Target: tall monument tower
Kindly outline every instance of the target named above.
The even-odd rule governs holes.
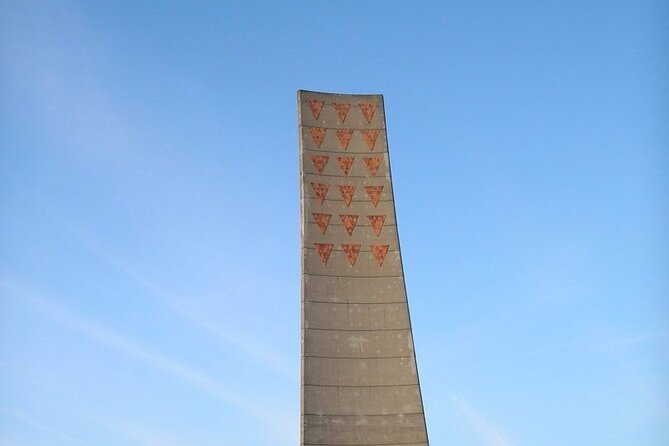
[[[382,95],[346,95],[299,91],[298,98],[301,191],[302,243],[302,329],[301,446],[360,446],[428,446],[428,440],[418,377],[401,260],[390,171],[383,99]]]

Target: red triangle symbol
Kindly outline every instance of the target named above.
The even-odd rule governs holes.
[[[364,103],[360,103],[359,106],[368,123],[371,123],[371,121],[374,115],[377,106],[376,104]]]
[[[339,140],[340,145],[341,146],[339,147],[346,151],[353,133],[353,130],[336,130],[336,134]]]
[[[327,264],[328,260],[333,248],[333,244],[314,243],[314,244],[319,255],[321,259],[324,264]]]
[[[342,243],[342,248],[346,254],[350,264],[352,267],[355,264],[361,245],[343,244]]]
[[[313,216],[316,223],[321,231],[321,234],[324,235],[330,220],[331,216],[331,214],[312,213]]]
[[[377,128],[373,130],[361,130],[361,131],[366,142],[370,150],[374,150],[375,144],[377,139],[380,132]]]
[[[322,109],[324,105],[324,101],[316,100],[312,99],[308,99],[307,101],[311,110],[312,113],[315,119],[318,119],[320,115]]]
[[[352,234],[357,223],[358,217],[358,215],[340,215],[340,218],[346,230],[349,235],[353,235]]]
[[[323,203],[329,189],[329,184],[315,183],[310,183],[316,197],[317,198],[319,199],[321,204]]]
[[[377,157],[363,157],[364,162],[370,173],[372,177],[376,176],[381,162],[381,158]]]
[[[327,129],[325,128],[313,127],[309,127],[309,132],[315,144],[319,149],[321,145],[325,136]],[[369,146],[369,141],[368,144]]]
[[[387,253],[389,248],[389,245],[370,245],[371,251],[377,262],[380,267],[384,262]]]
[[[342,196],[344,203],[346,207],[349,207],[353,197],[356,187],[351,185],[339,185],[338,187]]]
[[[354,161],[354,157],[338,157],[337,160],[340,168],[345,176],[348,176],[349,173],[351,168]]]
[[[332,103],[333,107],[336,109],[338,116],[340,122],[344,124],[346,117],[349,110],[350,104],[346,103]]]
[[[386,216],[384,215],[369,215],[368,218],[372,227],[372,229],[376,236],[380,236],[385,220]]]
[[[329,157],[324,155],[311,155],[311,160],[315,168],[318,175],[321,175],[329,159]]]
[[[366,191],[372,202],[375,208],[377,206],[380,198],[380,196],[383,190],[384,186],[365,186]]]

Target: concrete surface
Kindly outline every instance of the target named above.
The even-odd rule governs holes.
[[[398,238],[390,173],[383,99],[381,95],[346,95],[298,91],[302,232],[302,353],[301,445],[363,446],[426,446],[428,442],[415,358]],[[339,186],[350,192],[355,188],[348,204]],[[379,185],[383,187],[376,204],[372,198]]]

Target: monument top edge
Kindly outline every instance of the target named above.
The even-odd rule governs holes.
[[[353,100],[372,100],[380,102],[384,101],[383,100],[383,94],[359,94],[345,93],[323,92],[304,90],[301,89],[297,91],[298,99],[320,99],[318,98],[328,99],[343,98],[341,99],[349,98]]]

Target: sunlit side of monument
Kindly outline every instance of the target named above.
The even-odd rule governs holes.
[[[400,252],[390,169],[383,99],[382,95],[346,95],[298,91],[298,103],[301,193],[302,289],[302,317],[301,446],[325,445],[340,446],[384,445],[425,446],[428,440],[418,376]]]

